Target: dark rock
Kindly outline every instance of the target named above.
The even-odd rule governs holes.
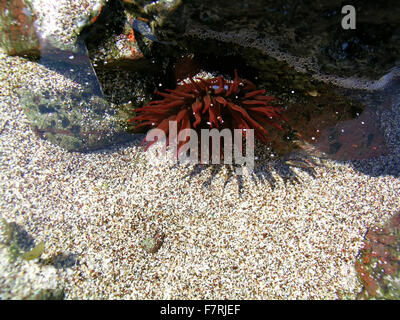
[[[103,9],[96,22],[91,25],[84,28],[81,33],[81,36],[86,42],[91,60],[100,68],[116,68],[137,70],[151,65],[144,57],[143,53],[140,48],[137,41],[135,32],[132,26],[135,17],[127,12],[119,1],[110,1]]]
[[[309,1],[267,0],[244,1],[238,0],[194,0],[192,1],[159,1],[149,4],[145,1],[139,1],[144,7],[143,11],[150,13],[155,17],[152,25],[158,38],[165,41],[177,40],[181,41],[188,40],[190,44],[198,40],[213,39],[223,42],[230,42],[245,48],[258,48],[276,58],[290,60],[310,60],[310,66],[302,65],[311,72],[317,70],[337,76],[361,76],[377,80],[395,66],[400,53],[400,6],[396,0],[382,2],[357,0],[350,3],[356,8],[356,30],[344,30],[341,25],[341,19],[345,16],[341,13],[342,5],[336,1],[328,0]],[[205,44],[202,51],[214,50]],[[174,4],[169,6],[164,3]]]

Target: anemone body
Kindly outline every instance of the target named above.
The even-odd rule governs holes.
[[[137,123],[136,129],[145,127],[150,128],[157,128],[163,130],[168,138],[169,122],[176,121],[178,132],[185,129],[193,129],[200,133],[201,129],[210,129],[215,128],[222,130],[226,128],[231,129],[242,129],[244,133],[248,129],[254,129],[254,136],[262,143],[268,143],[268,133],[266,129],[270,125],[282,130],[279,122],[285,119],[281,112],[281,107],[272,103],[276,98],[267,95],[265,90],[258,90],[254,84],[247,80],[239,78],[235,69],[235,79],[230,81],[220,77],[210,79],[190,78],[188,82],[184,82],[177,86],[175,90],[166,89],[167,92],[154,92],[164,98],[160,100],[155,100],[136,110],[137,116],[129,120]],[[147,150],[154,141],[148,142],[144,140]]]

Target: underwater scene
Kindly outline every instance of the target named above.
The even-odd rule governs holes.
[[[296,0],[0,0],[0,300],[106,300],[321,300],[400,299],[400,3],[396,0],[378,1]]]

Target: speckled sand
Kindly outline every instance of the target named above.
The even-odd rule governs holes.
[[[373,177],[362,173],[351,164],[328,161],[316,168],[316,177],[295,168],[299,182],[286,182],[264,163],[257,165],[258,176],[269,170],[276,180],[275,189],[266,179],[243,177],[243,188],[239,193],[237,180],[233,178],[224,186],[227,174],[225,170],[214,173],[208,169],[190,177],[191,168],[187,166],[172,167],[167,163],[151,164],[135,142],[116,149],[85,154],[67,152],[36,137],[30,128],[19,104],[15,89],[22,84],[31,83],[33,89],[40,90],[40,85],[54,86],[62,77],[49,72],[48,79],[36,71],[40,68],[34,63],[0,53],[0,216],[23,227],[38,242],[45,241],[44,259],[61,253],[76,255],[77,265],[57,269],[53,266],[42,266],[37,260],[27,262],[20,259],[13,263],[8,262],[6,248],[0,248],[0,298],[24,297],[40,288],[65,288],[65,299],[194,299],[335,299],[340,294],[352,299],[361,288],[353,266],[366,229],[388,218],[400,208],[400,179],[390,175]],[[141,241],[157,232],[165,234],[165,240],[159,251],[153,254],[147,253],[140,245]],[[363,161],[365,166],[378,168],[392,160],[383,157],[376,160]],[[388,123],[387,134],[389,141],[393,135]],[[397,121],[390,113],[386,119]],[[204,185],[212,177],[212,182]]]

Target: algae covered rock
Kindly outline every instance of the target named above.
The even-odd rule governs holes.
[[[28,55],[39,56],[39,40],[35,25],[36,17],[30,0],[2,0],[0,3],[0,45],[8,55]]]
[[[10,55],[30,56],[39,57],[41,53],[41,46],[45,43],[50,43],[55,47],[62,49],[69,49],[73,48],[75,41],[83,29],[95,22],[108,0],[88,0],[74,1],[64,0],[60,1],[44,0],[4,0],[0,2],[0,46]]]
[[[125,141],[131,137],[119,127],[118,121],[114,117],[114,111],[108,102],[104,99],[91,93],[86,93],[86,96],[80,92],[74,90],[54,93],[47,92],[33,93],[27,89],[21,92],[21,103],[25,113],[35,133],[41,137],[69,151],[85,151],[92,150],[104,147],[112,143]]]
[[[45,245],[43,241],[38,243],[37,245],[34,245],[34,240],[25,230],[22,226],[13,222],[8,222],[4,219],[0,219],[0,245],[7,247],[8,252],[9,256],[9,261],[14,261],[19,257],[27,261],[36,259],[40,257],[44,251]]]
[[[27,232],[23,226],[13,222],[7,222],[3,217],[0,221],[0,272],[1,276],[0,297],[1,300],[60,300],[64,298],[64,287],[57,275],[56,269],[52,266],[46,266],[41,263],[40,257],[44,253],[45,247],[44,241],[35,245],[35,241],[31,235]]]
[[[45,288],[47,289],[41,289],[34,292],[30,295],[23,297],[24,300],[63,300],[64,298],[65,293],[63,289],[49,289]]]
[[[383,227],[378,227],[368,231],[366,235],[364,247],[360,252],[359,257],[355,266],[360,279],[363,285],[363,289],[360,294],[360,298],[367,299],[387,299],[400,300],[400,213],[396,213]]]
[[[21,87],[18,91],[20,102],[25,114],[28,119],[33,130],[37,135],[69,151],[85,151],[103,148],[113,143],[125,141],[132,136],[126,134],[120,122],[116,117],[116,112],[114,106],[104,98],[102,90],[89,58],[85,45],[82,40],[75,45],[74,51],[61,50],[48,44],[41,51],[47,53],[41,56],[40,63],[32,63],[19,70],[22,83]],[[34,71],[34,79],[42,79],[33,88],[30,82],[23,78],[25,67],[31,75]]]

